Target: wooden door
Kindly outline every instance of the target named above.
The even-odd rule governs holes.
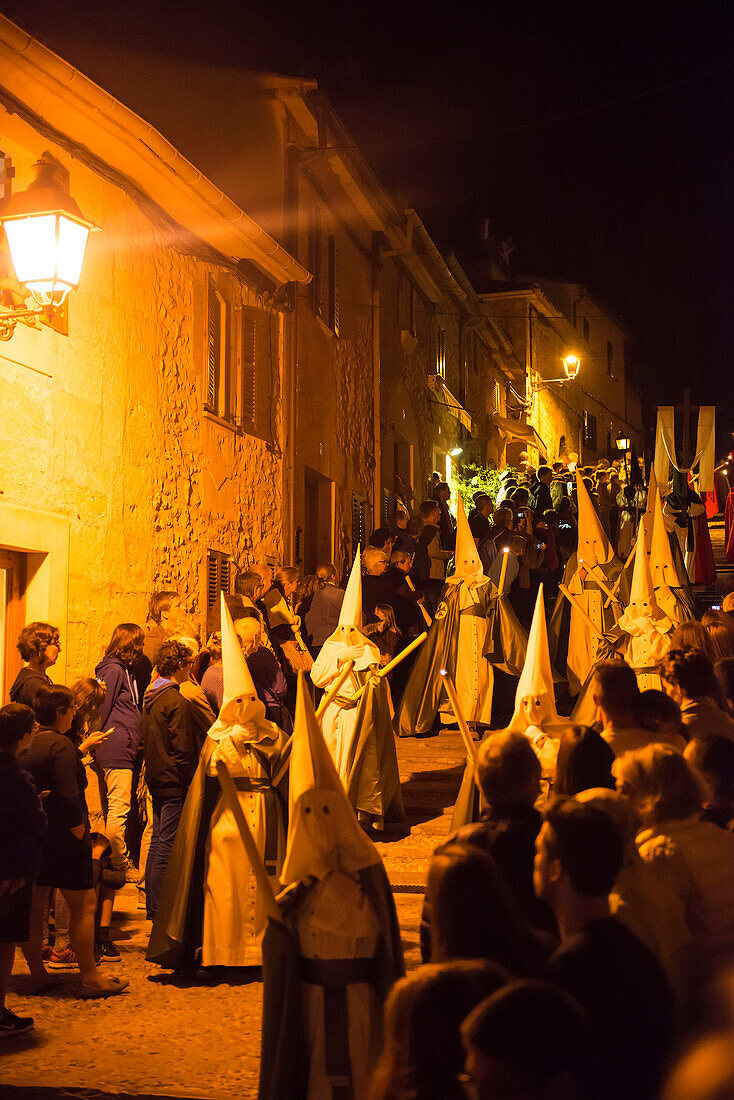
[[[0,697],[4,703],[8,701],[8,693],[23,663],[17,648],[17,639],[25,621],[25,598],[27,574],[26,556],[19,552],[0,547]]]

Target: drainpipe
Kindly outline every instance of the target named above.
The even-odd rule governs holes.
[[[374,444],[373,521],[375,529],[381,525],[381,419],[380,415],[381,393],[380,334],[380,251],[378,234],[373,233],[372,266],[372,355],[373,377],[373,422]]]
[[[283,536],[284,560],[295,564],[295,497],[297,417],[298,351],[298,312],[300,307],[298,285],[291,284],[291,310],[286,314],[284,355],[285,375],[284,411],[285,415],[285,450],[283,472]],[[294,256],[298,251],[298,150],[293,146],[287,144],[285,157],[284,224],[283,238],[294,251]],[[284,104],[282,124],[286,142],[288,137],[286,108]]]

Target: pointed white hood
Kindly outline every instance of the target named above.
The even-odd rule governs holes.
[[[284,886],[309,876],[320,879],[334,870],[352,876],[363,868],[380,862],[380,856],[374,845],[364,833],[349,802],[324,739],[302,671],[299,675],[295,721],[292,739],[289,785],[289,820],[286,855],[281,874],[281,880]]]
[[[673,625],[658,605],[653,585],[644,534],[641,530],[636,544],[635,557],[629,602],[625,610],[618,620],[620,627],[628,633],[635,635],[655,630],[659,633],[667,633]]]
[[[221,632],[223,675],[223,700],[218,719],[210,729],[209,735],[217,740],[237,727],[241,727],[253,723],[265,723],[265,708],[258,696],[223,594],[221,594]]]
[[[682,610],[672,590],[682,588],[672,553],[662,508],[662,501],[656,488],[649,565],[657,604],[672,622],[674,626],[678,625],[688,617]]]
[[[657,483],[653,466],[650,472],[646,508],[640,520],[641,525],[640,530],[644,531],[646,549],[649,556],[651,550],[655,507],[655,502],[657,494]]]
[[[462,581],[468,581],[475,584],[485,582],[487,578],[484,574],[474,538],[468,522],[460,493],[457,498],[456,517],[457,522],[454,558],[454,573],[447,579],[447,583],[458,583]]]
[[[508,730],[525,733],[530,726],[543,727],[564,724],[556,710],[552,668],[550,659],[543,588],[541,583],[538,591],[533,618],[528,638],[526,657],[516,690],[515,709]]]
[[[578,519],[578,559],[582,559],[592,567],[610,562],[614,556],[612,547],[580,473],[576,471]]]
[[[358,630],[362,631],[362,592],[361,569],[361,547],[357,546],[354,562],[350,574],[340,612],[338,623],[339,627],[354,627]]]

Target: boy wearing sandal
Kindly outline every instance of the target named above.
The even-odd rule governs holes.
[[[40,865],[33,893],[29,939],[22,947],[38,992],[51,988],[55,980],[45,969],[42,950],[43,912],[49,889],[58,888],[63,895],[70,909],[69,937],[81,974],[79,996],[84,1000],[120,994],[129,982],[104,977],[96,966],[94,934],[96,903],[93,872],[91,836],[84,792],[86,777],[80,754],[70,735],[74,713],[72,693],[67,687],[55,686],[40,687],[35,697],[34,709],[39,728],[29,745],[19,753],[19,763],[32,775],[37,791],[45,793],[44,806],[48,820],[48,830],[41,846]]]

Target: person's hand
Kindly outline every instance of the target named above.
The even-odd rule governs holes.
[[[116,728],[112,727],[105,731],[95,731],[90,733],[85,739],[84,743],[87,749],[89,749],[105,741]]]
[[[17,892],[25,886],[26,882],[26,878],[15,878],[17,879],[0,880],[0,900],[1,900]]]

